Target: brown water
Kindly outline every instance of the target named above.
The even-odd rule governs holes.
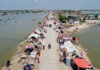
[[[16,51],[13,49],[15,49],[17,44],[23,41],[25,36],[29,36],[27,35],[34,29],[38,22],[42,20],[46,13],[42,12],[43,13],[33,13],[19,14],[15,15],[17,14],[10,15],[9,13],[9,15],[5,15],[5,16],[0,15],[0,19],[3,19],[1,20],[0,21],[0,66],[4,65],[7,60],[11,57],[12,53],[12,52]]]
[[[100,68],[100,26],[96,26],[92,27],[88,29],[83,30],[83,31],[76,35],[80,38],[79,39],[80,45],[81,43],[84,47],[85,48],[89,49],[88,50],[88,55],[90,58],[90,59],[94,65],[98,68]]]

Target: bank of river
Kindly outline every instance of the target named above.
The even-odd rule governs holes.
[[[79,43],[82,44],[83,47],[87,49],[88,49],[88,55],[90,59],[95,66],[100,69],[100,26],[95,26],[91,27],[87,29],[86,29],[81,32],[75,35],[79,37]]]
[[[5,65],[5,63],[7,60],[8,59],[11,57],[12,53],[12,52],[16,51],[13,49],[15,49],[17,44],[23,41],[25,36],[27,36],[34,28],[35,30],[35,26],[37,26],[37,23],[42,20],[42,18],[47,14],[43,12],[41,13],[31,13],[17,14],[18,15],[14,14],[13,15],[9,15],[1,16],[0,14],[0,68],[4,63]]]

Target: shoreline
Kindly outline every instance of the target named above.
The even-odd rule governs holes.
[[[74,33],[72,32],[76,33],[79,33],[85,29],[89,29],[90,27],[94,27],[95,25],[99,25],[97,24],[86,24],[86,21],[84,24],[78,25],[72,27],[67,29],[68,28],[64,28],[65,33],[66,32],[69,32],[71,34],[68,36],[72,36],[70,35]],[[84,46],[81,45],[83,44],[78,43],[79,47],[78,48],[86,54],[82,54],[86,56],[85,57],[91,64],[92,62],[89,56],[88,57],[88,53],[85,52],[85,50]],[[98,68],[94,66],[96,70],[100,70],[100,68]],[[82,27],[81,28],[81,26],[82,26]],[[77,28],[79,29],[76,29]],[[88,51],[87,50],[87,52],[88,52]]]
[[[15,63],[13,62],[18,62],[18,59],[20,62],[20,57],[22,53],[23,55],[24,49],[23,51],[24,47],[23,45],[25,45],[27,43],[28,39],[27,39],[25,40],[24,40],[17,45],[16,44],[15,53],[14,51],[11,57],[10,56],[11,65]],[[47,13],[46,16],[44,16],[42,20],[41,19],[40,23],[44,23],[46,19],[46,17],[47,17],[49,13]],[[6,70],[6,68],[7,70],[6,65],[3,65],[0,69],[1,70]],[[38,23],[37,25],[36,25],[34,30],[38,29],[39,25]],[[29,33],[32,34],[32,32]]]
[[[21,52],[19,52],[19,49],[21,44],[24,44],[26,42],[26,40],[21,42],[21,43],[19,43],[18,45],[16,45],[16,48],[14,49],[16,51],[12,53],[12,56],[10,57],[10,59],[12,61],[14,60],[14,57],[18,56],[18,54],[20,54]],[[3,68],[5,68],[5,65],[4,65],[1,67],[1,70],[2,70]],[[19,52],[19,53],[18,52]]]

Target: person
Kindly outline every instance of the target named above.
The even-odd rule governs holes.
[[[45,50],[45,45],[43,45],[43,50]]]
[[[47,31],[48,30],[44,29],[44,33],[47,33]]]
[[[28,64],[25,64],[23,69],[26,70],[28,70]]]
[[[51,44],[49,42],[48,47],[48,49],[51,49]]]
[[[38,63],[40,63],[39,56],[38,58]]]
[[[63,60],[64,64],[66,64],[66,58],[65,56]]]
[[[31,65],[29,65],[28,70],[32,70],[31,67]]]
[[[43,50],[45,50],[45,42],[43,40]]]
[[[23,69],[26,70],[32,70],[31,67],[31,65],[27,64],[25,64]]]
[[[38,56],[40,56],[40,49],[38,52]]]
[[[9,59],[6,64],[6,66],[8,69],[9,70],[11,69],[9,67],[11,63]]]

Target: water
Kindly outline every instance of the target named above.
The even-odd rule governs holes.
[[[100,16],[100,11],[81,11],[85,14],[99,14]]]
[[[98,68],[100,68],[100,26],[96,26],[92,27],[88,29],[83,30],[83,31],[76,35],[80,38],[79,39],[80,45],[81,43],[83,47],[88,49],[88,55],[93,64]]]
[[[19,14],[15,15],[17,14],[10,15],[12,14],[6,15],[4,16],[0,15],[0,66],[4,65],[8,58],[9,60],[10,56],[11,58],[12,52],[15,52],[14,48],[15,49],[17,44],[23,41],[25,36],[29,36],[27,35],[34,29],[38,22],[42,20],[46,13],[42,12],[43,13],[33,13]]]

